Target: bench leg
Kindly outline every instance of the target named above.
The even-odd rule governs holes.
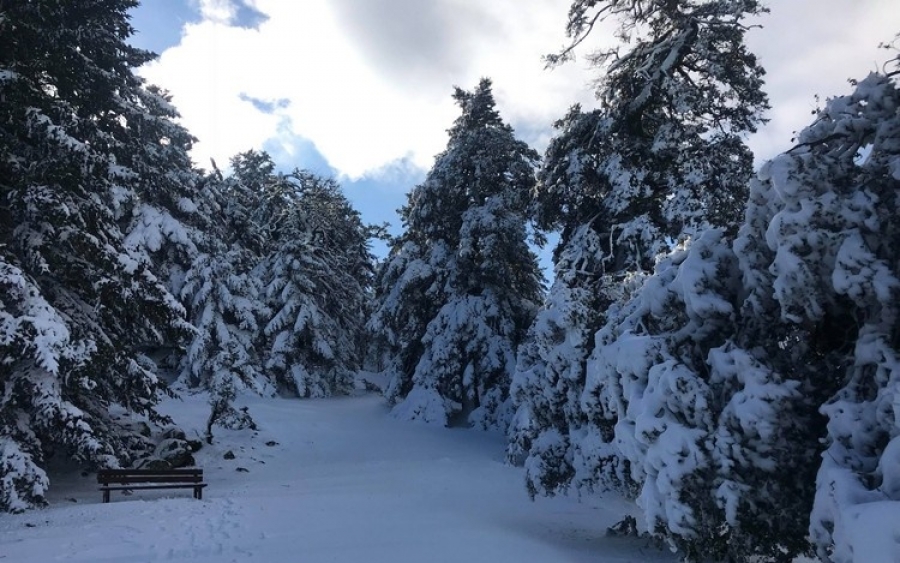
[[[110,501],[110,491],[108,490],[104,490],[103,493],[103,503],[109,503]]]
[[[194,490],[194,498],[200,500],[202,500],[202,487],[195,487]]]

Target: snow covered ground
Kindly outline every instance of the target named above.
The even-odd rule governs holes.
[[[111,504],[103,504],[93,476],[72,472],[54,475],[49,508],[17,515],[0,515],[0,561],[23,563],[79,562],[88,563],[129,563],[159,561],[222,562],[342,562],[389,563],[408,562],[583,562],[588,563],[671,562],[676,558],[637,539],[606,537],[605,530],[630,510],[627,502],[616,499],[590,499],[580,503],[570,498],[528,500],[521,470],[502,463],[503,440],[477,431],[438,428],[390,419],[381,397],[367,395],[327,400],[251,400],[250,409],[260,427],[259,432],[218,430],[216,443],[201,450],[196,456],[209,484],[201,501],[192,500],[189,491],[114,493]],[[204,396],[189,396],[180,401],[169,401],[162,408],[190,433],[202,431],[206,409]],[[222,459],[228,449],[236,454],[233,460]]]

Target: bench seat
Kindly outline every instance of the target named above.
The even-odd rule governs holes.
[[[208,485],[203,482],[203,469],[142,470],[138,469],[112,469],[97,471],[97,481],[103,494],[103,503],[110,503],[110,492],[122,490],[192,489],[194,499],[202,499],[202,490]]]

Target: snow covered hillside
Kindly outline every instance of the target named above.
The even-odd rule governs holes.
[[[252,399],[249,405],[260,432],[218,430],[214,446],[207,446],[195,455],[209,485],[201,502],[180,491],[115,493],[110,504],[102,504],[93,474],[51,473],[50,507],[17,515],[0,514],[0,560],[19,563],[77,562],[90,563],[135,563],[155,561],[226,562],[443,562],[573,562],[610,563],[675,561],[675,557],[636,539],[607,537],[604,530],[633,508],[619,499],[527,499],[521,469],[503,464],[504,442],[500,437],[474,431],[446,429],[397,421],[387,417],[383,399],[372,395],[320,400]],[[190,434],[202,435],[207,411],[206,395],[193,395],[161,406]],[[230,449],[236,456],[232,461],[222,457]]]

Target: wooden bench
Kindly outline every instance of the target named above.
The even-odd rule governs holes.
[[[176,489],[193,489],[193,495],[195,499],[202,499],[202,489],[207,486],[203,481],[203,469],[188,469],[153,470],[135,469],[107,469],[99,470],[97,474],[97,481],[103,494],[103,503],[110,503],[110,492],[118,490]]]

